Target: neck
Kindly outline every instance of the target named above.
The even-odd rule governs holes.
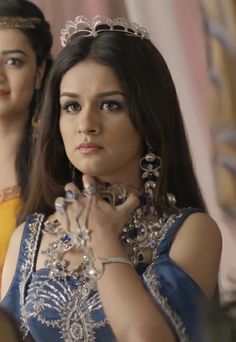
[[[139,168],[135,165],[136,166],[132,168],[132,172],[129,170],[122,172],[112,175],[111,174],[102,176],[96,177],[100,183],[107,184],[105,183],[116,184],[118,183],[121,184],[125,187],[129,187],[130,186],[138,190],[139,191],[141,190],[143,186],[142,185]]]
[[[26,119],[22,120],[23,119],[17,120],[15,117],[14,120],[7,120],[4,118],[0,118],[0,159],[2,159],[2,157],[7,155],[12,157],[16,155],[16,151],[22,138],[24,131],[26,123]]]

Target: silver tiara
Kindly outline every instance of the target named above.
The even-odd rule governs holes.
[[[103,17],[99,15],[95,16],[92,20],[87,19],[85,16],[81,15],[76,17],[74,21],[69,20],[65,22],[65,27],[61,31],[61,36],[60,38],[62,47],[65,47],[73,35],[79,32],[86,32],[87,36],[91,36],[95,37],[101,32],[107,31],[120,32],[131,36],[138,37],[142,39],[149,39],[149,34],[145,28],[141,27],[136,23],[130,23],[124,18],[119,18],[113,19]]]

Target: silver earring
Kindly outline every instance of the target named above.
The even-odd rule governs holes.
[[[160,175],[160,171],[162,162],[161,158],[154,153],[152,148],[150,144],[147,141],[148,151],[141,159],[140,158],[139,165],[141,170],[143,171],[141,175],[141,178],[145,180],[144,187],[144,191],[149,197],[153,198],[158,186],[158,179]]]

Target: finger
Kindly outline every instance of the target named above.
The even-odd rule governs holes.
[[[63,197],[57,197],[54,203],[55,208],[56,212],[62,215],[65,215],[66,213],[66,205],[65,198]]]
[[[64,198],[62,197],[57,197],[54,203],[55,208],[56,210],[55,214],[55,218],[60,222],[63,228],[63,229],[70,230],[70,223],[68,218],[67,209],[67,203],[66,203]]]
[[[126,201],[122,204],[116,207],[117,209],[118,210],[123,212],[128,216],[139,206],[140,202],[138,197],[136,193],[132,192],[128,197]]]
[[[96,191],[96,181],[94,177],[86,175],[83,175],[82,179],[84,187],[83,194],[86,196],[91,196],[95,195]]]
[[[86,187],[90,184],[94,184],[95,186],[96,182],[96,181],[94,177],[87,175],[83,175],[82,177],[82,181],[85,188]]]
[[[84,206],[83,204],[84,198],[85,200],[84,196],[80,196],[80,191],[78,187],[73,183],[67,183],[65,187],[65,193],[66,211],[68,219],[68,221],[70,224],[70,231],[73,232],[77,229],[78,223],[78,219],[81,215],[81,211],[82,211]]]

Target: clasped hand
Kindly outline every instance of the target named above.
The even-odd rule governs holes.
[[[58,197],[55,202],[56,212],[56,218],[60,223],[64,230],[74,233],[78,232],[78,229],[88,229],[91,240],[91,244],[95,243],[99,241],[110,240],[111,242],[115,240],[118,241],[120,235],[123,227],[128,220],[131,214],[139,204],[138,196],[133,192],[131,192],[126,200],[123,204],[117,206],[113,206],[109,204],[104,200],[101,197],[96,191],[96,179],[90,176],[84,175],[82,179],[84,187],[84,191],[80,192],[74,183],[68,183],[65,187],[65,198],[61,197]]]

